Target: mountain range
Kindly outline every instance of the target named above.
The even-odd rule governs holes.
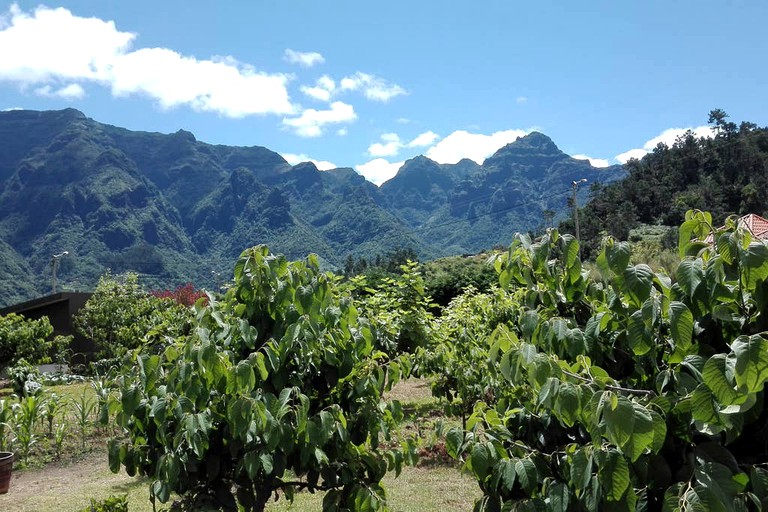
[[[534,231],[567,214],[572,181],[586,178],[589,183],[614,181],[626,175],[623,166],[598,168],[562,153],[550,138],[535,131],[503,147],[481,164],[466,159],[454,164],[439,164],[421,155],[405,162],[394,177],[377,188],[349,167],[320,172],[311,162],[291,166],[277,153],[261,146],[241,147],[208,144],[197,140],[192,133],[183,130],[170,134],[133,131],[96,122],[75,109],[55,111],[0,111],[0,301],[6,305],[50,292],[52,255],[67,251],[58,261],[58,279],[64,289],[90,290],[105,272],[137,271],[149,288],[168,288],[187,282],[209,287],[228,278],[235,259],[244,248],[260,243],[296,259],[314,251],[329,268],[340,267],[349,255],[370,257],[400,247],[410,247],[423,258],[475,252],[509,242],[515,231]],[[583,187],[579,197],[585,200],[589,190]]]

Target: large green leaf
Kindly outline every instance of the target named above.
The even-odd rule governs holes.
[[[622,448],[631,438],[633,434],[635,422],[635,411],[632,402],[624,396],[618,396],[614,395],[615,401],[611,400],[603,406],[602,423],[604,425],[606,436],[609,441]]]
[[[642,311],[636,310],[630,317],[627,322],[627,340],[631,349],[635,355],[640,356],[649,352],[652,347],[652,340],[651,333],[647,330],[646,325],[643,319]]]
[[[678,301],[670,301],[668,312],[669,317],[670,331],[674,345],[674,351],[670,359],[670,363],[681,362],[686,355],[691,345],[694,323],[692,314],[688,307],[683,303]]]
[[[655,437],[654,420],[650,411],[641,405],[633,402],[634,414],[634,423],[631,437],[622,447],[622,452],[628,456],[631,462],[636,462],[642,454],[643,454],[653,446]]]
[[[729,381],[726,370],[727,358],[726,354],[716,354],[707,360],[702,371],[703,382],[713,393],[720,405],[725,406],[735,403],[739,397],[739,395],[735,388],[733,383]]]
[[[592,476],[592,472],[593,460],[590,448],[586,447],[577,450],[573,455],[570,462],[570,479],[572,483],[578,490],[583,491],[589,486]]]
[[[768,379],[768,341],[759,335],[753,335],[751,336],[739,336],[733,343],[731,347],[736,358],[735,371],[735,378],[737,386],[750,393],[758,392],[762,390],[764,382]]]
[[[697,289],[704,279],[704,273],[702,259],[697,259],[688,258],[681,261],[676,271],[677,283],[685,293],[688,298],[692,298]]]
[[[552,482],[547,489],[547,497],[546,502],[548,511],[557,512],[567,512],[570,499],[570,492],[567,486],[562,482]]]
[[[535,464],[528,458],[517,459],[515,464],[517,479],[526,491],[531,492],[538,483],[538,473]]]
[[[484,481],[489,475],[492,464],[489,447],[480,443],[473,445],[470,458],[472,470],[479,481]]]
[[[618,451],[612,450],[598,452],[598,477],[606,497],[610,501],[617,501],[621,500],[630,483],[629,467],[625,458]]]
[[[629,263],[631,254],[631,248],[629,242],[617,241],[611,239],[607,241],[605,248],[605,256],[609,267],[615,274],[622,275]]]
[[[636,307],[641,307],[644,301],[649,297],[653,282],[653,273],[650,268],[645,264],[640,264],[631,267],[627,267],[623,272],[623,290],[626,295]]]
[[[754,243],[749,245],[742,258],[742,266],[746,279],[746,286],[750,289],[754,289],[758,281],[765,280],[768,278],[768,246],[764,243]]]

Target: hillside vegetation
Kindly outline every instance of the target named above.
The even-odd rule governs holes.
[[[607,234],[625,241],[631,230],[643,224],[677,226],[683,222],[685,213],[688,209],[701,209],[711,212],[714,222],[721,225],[727,216],[754,213],[763,216],[768,213],[768,129],[750,122],[732,123],[722,110],[713,110],[708,118],[715,135],[710,138],[697,137],[690,131],[678,138],[671,147],[661,143],[650,153],[641,159],[632,159],[625,165],[628,173],[624,179],[607,185],[597,183],[592,186],[592,199],[580,212],[581,238],[585,247],[583,254],[590,256],[595,254],[603,235]],[[572,221],[568,220],[560,228],[569,231],[573,229]]]
[[[565,217],[571,180],[585,177],[591,182],[608,182],[624,175],[620,166],[600,170],[565,154],[545,135],[534,132],[502,148],[480,165],[466,159],[450,166],[421,157],[406,161],[396,176],[378,188],[348,167],[320,172],[311,162],[290,166],[280,155],[262,146],[240,147],[206,144],[184,130],[169,134],[132,131],[99,123],[72,109],[57,111],[0,111],[0,247],[3,263],[0,267],[0,303],[11,304],[50,291],[51,256],[68,250],[68,256],[59,260],[58,277],[63,289],[91,290],[108,268],[114,273],[137,272],[149,287],[170,289],[187,282],[209,288],[232,277],[227,266],[243,249],[263,242],[294,259],[316,252],[323,268],[343,268],[348,256],[369,258],[405,246],[423,258],[471,253],[509,242],[515,232],[543,229],[543,210],[551,210],[556,219]]]

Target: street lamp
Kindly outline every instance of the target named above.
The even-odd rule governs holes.
[[[51,259],[52,275],[52,293],[54,294],[56,293],[57,285],[56,272],[58,264],[59,259],[69,254],[68,251],[63,251],[63,252],[53,255]]]
[[[573,195],[572,199],[574,211],[575,232],[577,241],[579,245],[578,254],[580,259],[581,257],[580,230],[579,225],[579,217],[577,199],[577,193],[579,185],[587,182],[587,178],[583,178],[572,182]]]

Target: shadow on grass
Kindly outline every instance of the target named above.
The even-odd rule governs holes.
[[[147,489],[147,496],[149,496],[149,484],[151,483],[151,479],[144,477],[131,477],[131,480],[112,485],[110,489],[116,493],[124,493],[128,494],[139,489],[143,487]]]

